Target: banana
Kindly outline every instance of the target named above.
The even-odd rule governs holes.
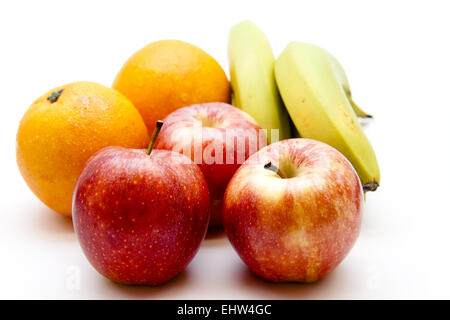
[[[360,108],[353,100],[351,96],[351,93],[349,93],[348,92],[347,97],[357,117],[364,118],[373,118],[373,116],[372,115],[367,113]]]
[[[310,138],[322,141],[334,147],[345,155],[352,164],[360,177],[365,191],[374,191],[379,186],[380,174],[378,163],[373,149],[359,124],[346,91],[343,87],[342,73],[338,71],[328,52],[315,45],[298,42],[293,42],[287,46],[275,63],[275,76],[282,99],[293,121],[301,136],[305,138]]]
[[[353,101],[350,88],[349,82],[345,72],[342,66],[339,62],[334,56],[327,52],[326,53],[328,54],[330,62],[337,78],[345,92],[348,100],[349,100],[351,106],[357,117],[366,118],[372,118],[372,115],[369,114],[364,111]]]
[[[231,84],[233,92],[232,97],[232,103],[239,108],[251,115],[259,124],[263,129],[267,129],[268,143],[272,142],[270,129],[279,129],[279,140],[290,138],[290,132],[289,117],[284,107],[277,88],[274,75],[274,64],[275,60],[273,54],[270,44],[264,34],[256,25],[249,21],[243,21],[232,27],[230,31],[228,43],[228,53],[230,68]]]

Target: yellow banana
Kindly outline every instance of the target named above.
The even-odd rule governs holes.
[[[327,52],[329,56],[330,61],[331,65],[335,72],[338,81],[339,81],[343,88],[348,100],[349,100],[351,106],[357,117],[366,118],[372,118],[372,115],[369,114],[364,111],[353,101],[350,88],[349,82],[345,72],[342,66],[339,62],[334,56]]]
[[[276,84],[273,70],[275,61],[271,47],[265,35],[256,25],[249,21],[243,21],[232,27],[230,31],[228,46],[228,52],[230,68],[231,84],[233,92],[232,101],[235,106],[250,114],[259,124],[263,129],[267,129],[268,142],[271,143],[271,129],[279,129],[279,140],[290,138],[290,134],[289,117],[280,98]]]
[[[310,44],[298,42],[293,42],[287,46],[275,63],[275,76],[281,96],[294,124],[302,137],[320,140],[334,147],[345,155],[352,164],[360,177],[365,191],[373,191],[379,186],[380,176],[379,168],[374,151],[358,122],[342,83],[342,73],[337,72],[329,53],[317,46]]]

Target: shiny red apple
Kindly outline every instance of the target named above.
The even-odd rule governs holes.
[[[78,181],[74,192],[73,205],[73,220],[75,231],[85,255],[97,271],[107,278],[120,283],[156,285],[166,282],[182,271],[195,255],[206,232],[209,219],[209,194],[207,185],[203,175],[199,169],[189,158],[163,150],[153,150],[149,156],[145,150],[137,150],[118,147],[109,147],[101,150],[89,160]]]
[[[343,260],[354,244],[360,231],[364,200],[362,187],[357,174],[347,159],[335,149],[321,142],[308,139],[289,139],[267,146],[252,156],[240,167],[228,185],[224,198],[223,221],[225,231],[231,243],[249,269],[259,276],[270,281],[279,282],[291,281],[300,282],[313,282],[326,276]]]
[[[266,134],[251,116],[239,109],[225,103],[204,103],[181,108],[170,114],[164,120],[164,125],[158,137],[155,148],[177,151],[191,158],[201,169],[208,184],[211,200],[211,215],[210,226],[217,226],[222,224],[222,201],[225,189],[232,176],[242,163],[252,154],[267,144]]]

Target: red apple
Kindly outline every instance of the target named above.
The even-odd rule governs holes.
[[[276,282],[290,281],[303,282],[311,282],[321,279],[334,269],[346,256],[354,244],[359,234],[362,216],[364,198],[361,184],[357,174],[347,159],[335,149],[321,142],[308,139],[289,139],[267,146],[249,158],[234,175],[228,186],[224,197],[223,222],[225,231],[234,248],[250,270],[262,278]]]
[[[223,195],[227,185],[234,173],[249,156],[267,144],[266,135],[253,118],[241,110],[225,103],[204,103],[181,108],[170,114],[164,120],[164,125],[154,148],[177,151],[191,158],[201,169],[208,184],[211,200],[211,213],[210,226],[217,226],[222,224],[221,212]]]
[[[207,185],[203,175],[196,164],[182,155],[163,150],[153,150],[149,156],[144,150],[127,149],[120,147],[109,147],[101,150],[89,160],[78,181],[74,192],[73,207],[73,220],[75,231],[85,255],[96,270],[107,278],[120,283],[157,285],[166,282],[182,271],[195,255],[206,232],[209,219],[209,194]]]

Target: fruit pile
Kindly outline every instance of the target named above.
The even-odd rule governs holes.
[[[37,99],[27,110],[20,123],[17,135],[17,164],[25,181],[38,198],[54,211],[72,217],[75,232],[86,257],[98,272],[119,283],[156,285],[166,282],[181,272],[194,257],[209,227],[223,227],[231,243],[241,258],[254,273],[271,281],[313,282],[326,276],[344,259],[358,237],[361,223],[365,191],[373,191],[379,186],[379,169],[373,150],[356,117],[370,117],[353,102],[347,78],[341,65],[332,55],[315,45],[293,42],[275,60],[268,40],[259,28],[248,20],[233,26],[229,38],[229,54],[231,85],[219,64],[204,51],[183,41],[164,40],[151,43],[131,56],[119,72],[111,88],[91,82],[77,82],[57,87]]]

